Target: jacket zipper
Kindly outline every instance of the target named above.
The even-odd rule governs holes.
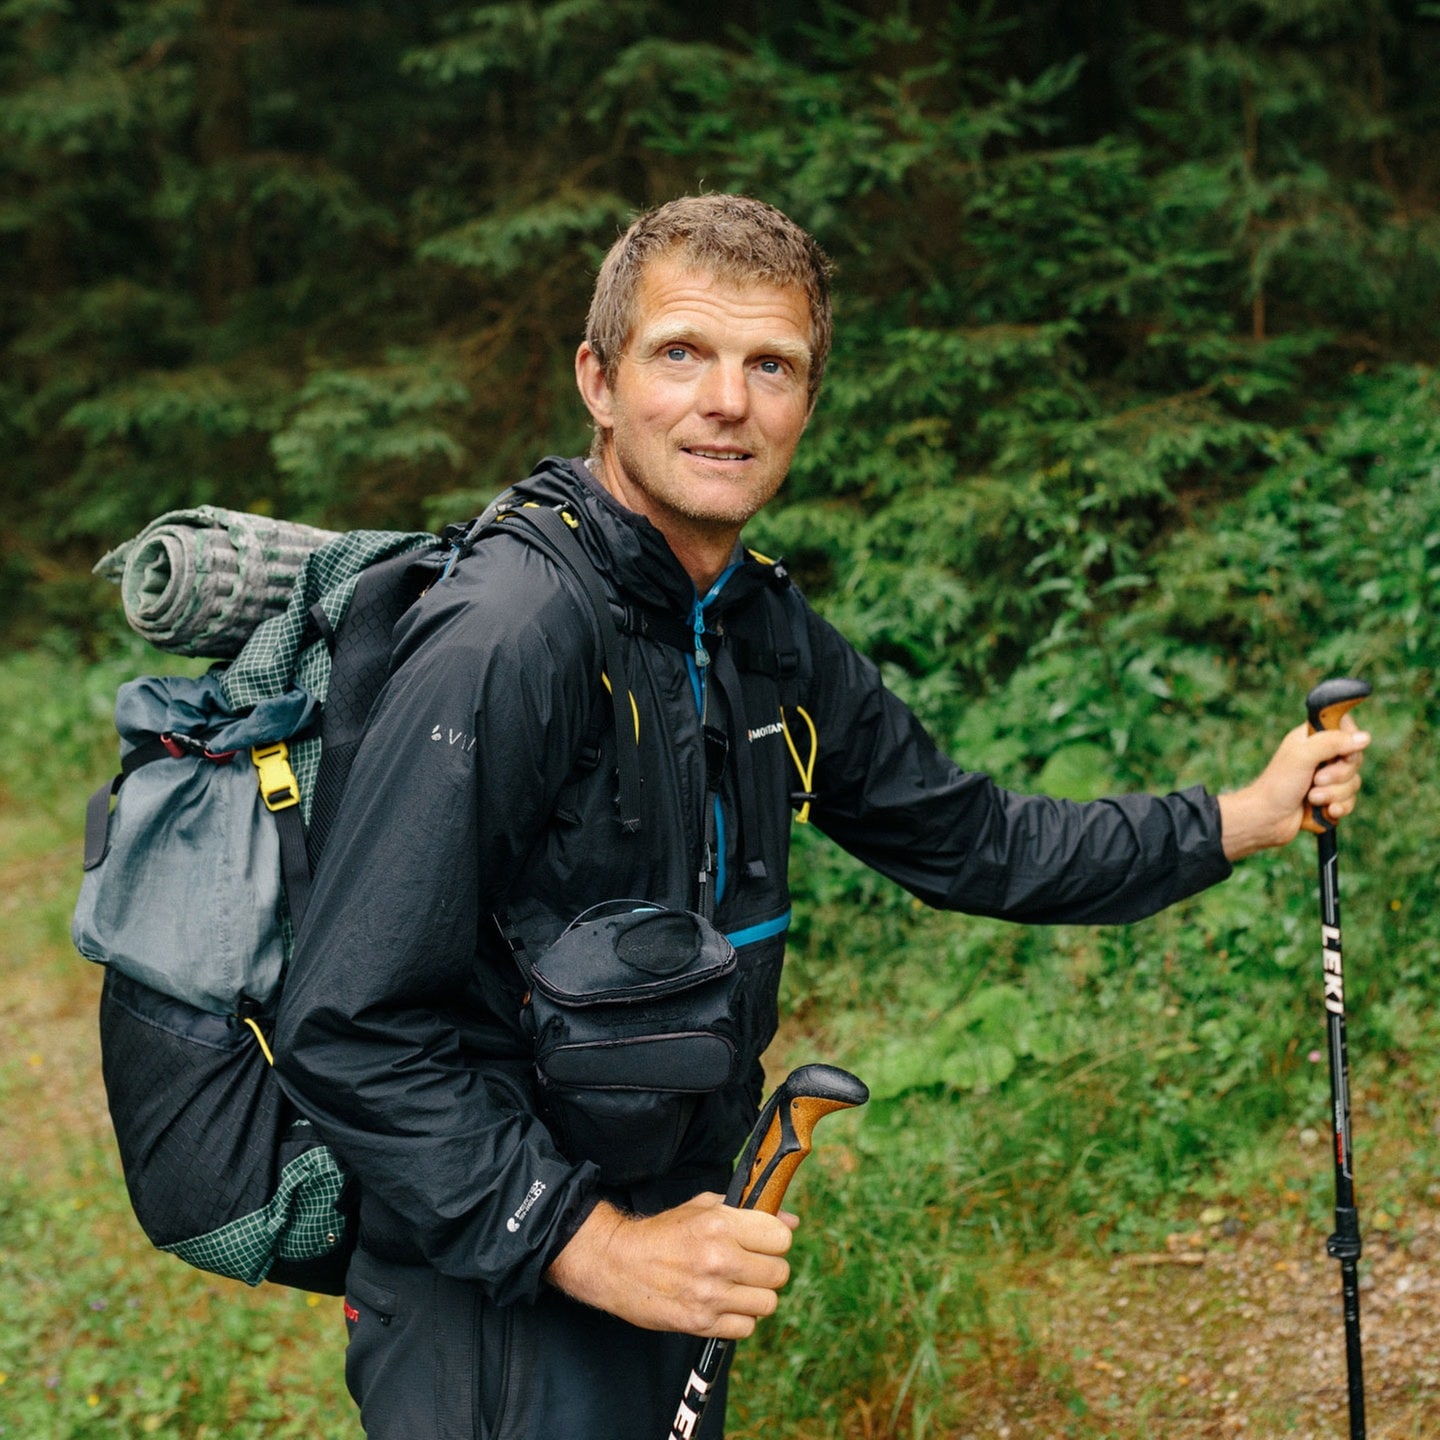
[[[733,565],[724,570],[703,599],[697,593],[691,616],[694,645],[689,661],[701,730],[706,772],[702,824],[702,843],[697,872],[697,913],[711,920],[725,889],[723,845],[724,826],[719,792],[723,773],[725,736],[708,724],[710,656],[704,644],[706,607],[715,600],[726,582],[738,567]],[[724,627],[717,621],[717,634]]]

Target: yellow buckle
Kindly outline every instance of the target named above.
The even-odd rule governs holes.
[[[258,783],[264,805],[271,811],[275,812],[298,805],[300,801],[298,782],[288,759],[288,746],[283,740],[268,745],[251,747],[251,759],[258,773]]]

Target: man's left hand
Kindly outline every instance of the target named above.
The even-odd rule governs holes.
[[[1304,724],[1288,733],[1259,777],[1249,787],[1219,796],[1222,821],[1222,843],[1227,858],[1234,862],[1261,849],[1287,844],[1297,836],[1308,809],[1317,807],[1331,822],[1337,822],[1353,811],[1361,784],[1360,766],[1364,750],[1372,737],[1357,727],[1353,717],[1345,715],[1339,729],[1310,733]]]

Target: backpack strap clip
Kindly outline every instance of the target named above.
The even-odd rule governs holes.
[[[164,732],[158,738],[159,744],[170,757],[177,759],[188,757],[207,760],[215,764],[227,764],[234,760],[237,751],[216,752],[212,750],[199,738],[180,732]],[[159,758],[151,753],[147,758]],[[144,758],[135,763],[146,763]]]
[[[279,837],[281,869],[292,926],[298,931],[308,905],[312,877],[306,847],[306,833],[300,809],[301,792],[298,780],[289,762],[289,747],[283,740],[271,744],[252,747],[251,754],[264,806],[274,815]]]
[[[288,745],[282,740],[271,744],[251,747],[251,759],[258,773],[258,783],[265,807],[273,813],[298,805],[300,801],[299,783],[289,762]]]

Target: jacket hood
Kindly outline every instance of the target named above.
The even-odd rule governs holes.
[[[697,597],[693,583],[660,531],[648,519],[620,504],[597,480],[584,460],[545,456],[528,476],[502,493],[489,508],[497,512],[530,502],[548,506],[566,505],[581,522],[578,537],[592,563],[621,591],[649,606],[680,615],[690,615]],[[782,562],[763,562],[747,551],[737,568],[728,575],[712,609],[726,610],[764,585],[784,582],[785,572]]]

